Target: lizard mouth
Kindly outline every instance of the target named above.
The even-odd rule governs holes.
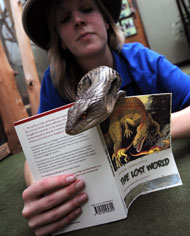
[[[138,153],[141,151],[146,138],[146,136],[144,136],[141,140],[136,143],[138,144],[133,144],[134,147]]]
[[[75,133],[73,129],[71,128],[67,128],[66,126],[65,131],[66,133],[70,135],[74,135]]]

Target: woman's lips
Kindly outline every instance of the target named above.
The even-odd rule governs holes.
[[[77,41],[84,40],[89,40],[91,38],[92,34],[93,33],[88,32],[86,33],[84,33],[79,36],[77,40]]]

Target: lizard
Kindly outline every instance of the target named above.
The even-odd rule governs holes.
[[[112,113],[110,116],[109,133],[111,137],[113,144],[113,152],[112,159],[115,159],[118,167],[121,166],[120,160],[121,156],[119,153],[121,150],[123,135],[127,138],[130,138],[133,133],[129,126],[136,127],[136,133],[129,147],[132,145],[136,149],[137,153],[141,151],[144,143],[147,138],[153,139],[156,135],[162,136],[159,124],[155,121],[153,119],[150,113],[147,112],[144,105],[140,99],[136,97],[128,97],[128,99],[124,100],[121,98],[118,100]],[[149,130],[152,125],[155,129],[154,136],[150,135]],[[128,150],[128,147],[124,149]],[[124,132],[123,129],[121,129],[124,128]]]
[[[67,115],[67,120],[65,129],[66,133],[70,135],[74,135],[82,132],[97,125],[105,120],[109,117],[112,112],[118,98],[125,95],[127,93],[121,90],[120,91],[121,82],[121,78],[118,72],[111,68],[106,66],[101,66],[91,70],[86,74],[82,77],[77,86],[77,94],[76,99],[74,103],[70,108]]]

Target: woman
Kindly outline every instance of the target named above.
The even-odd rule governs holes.
[[[23,24],[26,32],[31,39],[39,46],[47,50],[50,62],[50,66],[45,73],[44,78],[42,82],[39,113],[68,103],[75,100],[76,94],[76,86],[81,77],[91,69],[103,65],[111,67],[118,71],[122,78],[122,83],[121,88],[126,91],[128,95],[147,94],[163,92],[172,92],[173,96],[172,112],[179,111],[172,116],[172,138],[188,136],[186,122],[180,127],[181,116],[185,120],[188,118],[190,101],[190,78],[170,63],[163,57],[137,43],[123,45],[123,37],[120,32],[115,23],[120,15],[121,1],[117,0],[49,0],[45,1],[39,0],[28,0],[23,12]],[[82,212],[81,206],[87,201],[88,197],[86,193],[81,193],[85,186],[84,180],[77,180],[74,175],[65,175],[48,178],[34,183],[31,173],[26,162],[25,169],[25,176],[26,182],[29,187],[23,192],[24,205],[23,216],[28,219],[29,226],[34,229],[36,235],[47,235],[63,228]]]

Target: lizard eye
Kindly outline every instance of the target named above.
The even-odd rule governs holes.
[[[87,112],[85,112],[81,115],[81,119],[86,119],[87,117]]]

